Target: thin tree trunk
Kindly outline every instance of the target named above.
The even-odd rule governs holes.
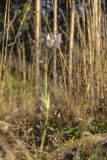
[[[53,65],[53,76],[54,86],[56,86],[57,80],[57,72],[56,65],[57,67],[56,60],[56,48],[54,48],[54,52]],[[57,34],[57,13],[58,15],[57,11],[58,7],[57,9],[58,5],[57,6],[58,2],[57,0],[54,0],[54,35]]]
[[[36,71],[35,69],[36,76],[35,74],[36,78],[35,76],[36,80],[36,92],[38,95],[39,87],[39,82],[40,70],[39,66],[40,56],[40,37],[41,23],[41,1],[39,0],[35,0],[35,50],[34,61],[35,65],[34,63],[35,67]]]
[[[72,88],[73,83],[72,80],[73,76],[72,76],[73,62],[73,56],[74,42],[74,27],[75,13],[75,0],[71,0],[71,8],[72,6],[71,11],[71,15],[70,30],[70,36],[69,51],[69,77],[68,81],[69,87],[70,93]]]
[[[100,89],[100,73],[101,69],[99,68],[101,68],[100,55],[100,49],[101,51],[100,46],[101,42],[100,31],[100,23],[101,25],[100,20],[101,20],[100,13],[100,3],[102,3],[98,0],[94,0],[93,3],[93,19],[94,33],[93,31],[94,38],[93,36],[94,40],[93,38],[95,48],[94,49],[95,53],[94,55],[95,71],[94,76],[95,74],[95,91],[96,97],[99,97]]]

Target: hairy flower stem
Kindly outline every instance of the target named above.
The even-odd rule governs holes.
[[[45,117],[45,122],[44,129],[43,133],[42,138],[40,149],[42,152],[43,150],[43,149],[45,141],[47,128],[48,123],[49,111],[50,98],[50,94],[48,94],[48,75],[47,77],[48,71],[48,65],[46,65],[45,68],[45,82],[44,80],[45,88],[44,97],[45,95],[44,99],[45,97],[45,102],[44,100],[46,110]]]

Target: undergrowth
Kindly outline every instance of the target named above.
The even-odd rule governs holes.
[[[40,12],[33,11],[34,7],[31,0],[23,4],[25,5],[18,8],[16,14],[12,17],[10,0],[7,0],[4,15],[4,23],[3,30],[1,34],[0,65],[0,159],[3,160],[80,160],[107,160],[107,70],[107,59],[106,52],[107,48],[106,44],[107,38],[107,32],[106,25],[107,16],[105,12],[101,10],[100,4],[98,0],[88,1],[83,1],[84,12],[82,14],[79,12],[74,4],[75,0],[72,1],[72,6],[68,5],[70,1],[66,1],[67,9],[66,13],[60,10],[61,15],[57,17],[57,7],[53,7],[52,13],[53,12],[55,21],[52,19],[48,20],[48,16],[42,18],[43,20],[41,29],[45,25],[46,32],[44,41],[37,45],[37,40],[34,39],[35,30],[37,31],[35,36],[39,37],[38,27],[40,30],[40,26],[36,23],[35,27],[33,21],[38,19],[35,14]],[[61,28],[57,22],[57,18],[59,18],[62,16],[64,23]],[[56,33],[56,27],[61,32],[61,34]],[[30,12],[33,13],[33,18],[29,18]],[[41,47],[41,55],[37,52]],[[62,33],[62,38],[58,39]],[[49,31],[48,38],[47,42],[47,34]],[[68,12],[70,8],[71,13]],[[66,26],[65,30],[62,29]]]

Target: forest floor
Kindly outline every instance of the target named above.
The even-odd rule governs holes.
[[[43,105],[41,100],[38,101],[38,104],[34,105],[35,103],[33,100],[31,94],[23,93],[19,99],[18,96],[16,102],[14,102],[14,98],[6,99],[4,101],[5,106],[13,105],[14,107],[17,103],[20,107],[19,108],[9,112],[5,110],[4,115],[1,111],[0,128],[0,160],[107,160],[107,103],[105,99],[101,99],[97,101],[95,101],[93,111],[92,106],[90,107],[91,104],[84,102],[81,98],[80,103],[73,103],[70,105],[67,104],[66,99],[63,98],[63,94],[59,94],[57,91],[57,94],[52,94],[51,99],[49,111],[49,116],[48,123],[46,127],[46,134],[44,146],[42,150],[40,150],[44,128],[45,122],[45,109]]]

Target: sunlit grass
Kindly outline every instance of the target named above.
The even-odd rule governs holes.
[[[73,11],[71,14],[75,20],[71,23],[75,26],[71,30],[74,34],[74,43],[72,40],[71,49],[72,64],[69,60],[69,47],[68,47],[70,40],[68,33],[62,31],[62,42],[55,51],[56,55],[56,66],[57,77],[56,86],[54,85],[53,78],[53,66],[54,48],[47,48],[46,43],[41,44],[40,71],[40,75],[38,85],[39,95],[36,94],[35,70],[34,57],[35,59],[34,45],[31,40],[30,33],[29,34],[28,42],[32,58],[31,62],[27,62],[26,57],[26,52],[25,48],[22,48],[18,45],[21,43],[19,33],[26,18],[27,13],[30,8],[30,2],[26,11],[23,15],[19,29],[15,36],[15,39],[12,46],[8,40],[10,31],[10,26],[14,28],[14,24],[10,22],[9,15],[10,9],[8,5],[7,6],[5,14],[3,40],[0,62],[0,144],[3,148],[5,157],[6,155],[9,160],[23,159],[28,160],[41,160],[43,159],[50,160],[54,159],[59,160],[62,158],[64,160],[69,156],[73,156],[75,160],[83,159],[82,160],[90,159],[95,160],[107,157],[106,149],[107,147],[107,92],[107,61],[106,51],[107,31],[106,27],[107,23],[107,15],[99,9],[99,14],[97,13],[96,2],[92,7],[93,15],[85,3],[85,12],[79,15],[75,7],[75,16]],[[67,18],[62,10],[61,12],[68,31],[70,29]],[[46,20],[47,33],[53,27],[49,24],[50,20],[45,16],[44,21]],[[69,88],[69,75],[72,79],[72,84]],[[12,52],[8,59],[8,53]],[[95,16],[96,13],[99,17],[99,19]],[[105,28],[99,28],[99,26],[103,26]],[[13,44],[17,48],[14,50]],[[6,39],[6,48],[5,45],[5,37]],[[14,32],[15,28],[11,31]],[[13,23],[15,18],[13,17]],[[10,46],[8,48],[8,42]]]

